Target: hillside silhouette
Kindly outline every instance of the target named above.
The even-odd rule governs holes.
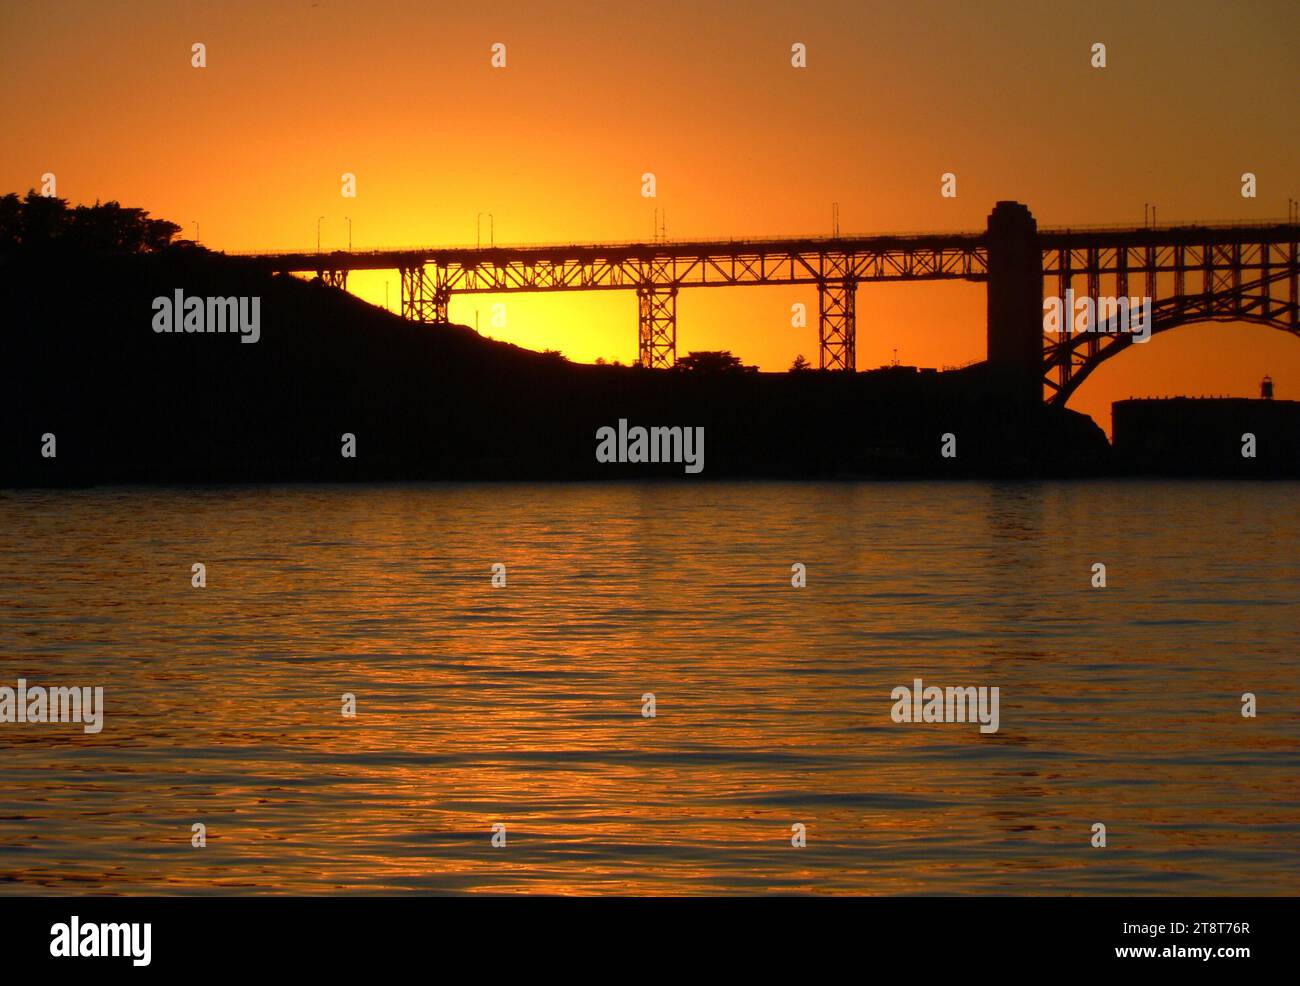
[[[179,226],[112,203],[78,207],[33,194],[0,198],[0,293],[8,355],[0,455],[0,483],[11,486],[127,482],[200,482],[377,479],[682,477],[682,465],[596,462],[596,431],[626,418],[630,425],[704,427],[706,437],[704,478],[732,476],[1056,475],[1107,469],[1110,446],[1091,419],[1067,410],[1009,399],[982,367],[940,374],[903,373],[754,372],[726,354],[699,354],[678,371],[577,363],[481,337],[468,327],[416,325],[316,281],[267,273],[249,261],[213,253],[179,238]],[[154,301],[180,289],[187,297],[260,297],[260,338],[248,345],[236,334],[154,332]],[[957,458],[939,456],[943,433],[957,435]],[[341,456],[342,434],[356,437],[356,458]],[[57,456],[40,455],[45,434],[56,435]]]

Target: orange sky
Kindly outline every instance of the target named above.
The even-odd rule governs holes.
[[[6,3],[0,33],[0,191],[25,191],[53,171],[60,196],[77,203],[112,198],[173,220],[214,249],[314,247],[319,216],[325,249],[345,247],[350,216],[355,248],[474,242],[477,213],[494,215],[497,243],[648,238],[655,208],[664,209],[670,238],[830,232],[831,202],[839,202],[842,233],[980,228],[997,198],[1025,201],[1043,225],[1142,221],[1144,202],[1156,203],[1161,221],[1281,218],[1300,191],[1300,5],[1293,2],[1134,4],[787,2],[524,3],[145,2]],[[1070,403],[1109,427],[1109,401],[1133,395],[1205,393],[1255,396],[1263,373],[1274,376],[1279,397],[1300,398],[1300,343],[1259,325],[1206,325],[1176,329],[1101,366]],[[864,285],[858,295],[858,367],[890,362],[942,366],[982,357],[985,331],[982,284]],[[560,349],[575,360],[636,358],[636,302],[632,292],[453,298],[451,317],[521,345]],[[813,288],[775,287],[682,292],[677,349],[729,349],[766,369],[785,369],[798,352],[816,362],[817,327],[790,328],[791,303],[817,304]],[[353,275],[351,290],[376,303],[397,305],[397,274]],[[506,302],[507,327],[488,329],[491,304]],[[957,174],[957,199],[939,197],[940,174]],[[1240,174],[1258,175],[1258,199],[1242,199]],[[1107,68],[1089,66],[1092,42],[1108,44]],[[807,45],[808,68],[789,66],[793,42]],[[641,197],[640,175],[657,174],[658,198]],[[507,44],[507,68],[489,66],[492,43]],[[192,43],[207,45],[208,68],[190,67]],[[341,173],[357,174],[357,198],[340,196]]]

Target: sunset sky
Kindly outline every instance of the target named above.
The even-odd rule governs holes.
[[[474,243],[479,212],[486,243],[492,214],[496,243],[649,239],[658,207],[673,239],[778,234],[830,234],[833,201],[844,233],[981,229],[996,199],[1028,203],[1041,225],[1142,222],[1144,202],[1155,203],[1160,221],[1282,218],[1300,191],[1300,3],[1086,3],[671,2],[440,5],[432,2],[5,2],[0,5],[0,191],[27,191],[52,171],[59,196],[78,204],[114,199],[175,221],[213,250],[314,247],[319,216],[323,248],[346,248],[350,216],[354,248]],[[1272,374],[1280,398],[1300,398],[1300,340],[1258,325],[1210,325],[1179,328],[1102,366],[1071,401],[1109,429],[1109,402],[1128,396],[1195,394],[1257,395],[1260,377]],[[983,356],[985,300],[983,284],[865,285],[858,293],[858,368],[890,362],[942,366]],[[636,300],[631,291],[452,299],[451,318],[528,347],[559,349],[575,360],[636,358]],[[817,328],[790,328],[790,304],[817,305],[813,288],[772,287],[682,292],[677,350],[729,349],[766,370],[784,370],[798,352],[817,362]],[[370,301],[399,306],[394,272],[351,276],[350,289]],[[507,303],[507,327],[488,330],[488,312],[498,299]],[[1257,174],[1258,199],[1242,198],[1240,175]],[[957,198],[940,197],[940,175],[957,174]],[[658,198],[642,198],[640,175],[656,174]],[[357,198],[340,196],[342,173],[357,175]],[[807,69],[789,64],[794,42],[807,45]],[[1107,44],[1107,68],[1090,67],[1090,48]],[[491,68],[491,45],[506,44],[507,68]],[[191,67],[193,43],[206,44],[208,67]]]

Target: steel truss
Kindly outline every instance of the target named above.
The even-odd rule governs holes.
[[[819,283],[818,287],[819,307],[819,369],[855,371],[856,367],[855,345],[856,293],[856,283],[850,280]]]
[[[346,290],[347,287],[348,269],[326,269],[317,271],[317,276],[328,286],[342,290]]]
[[[820,365],[826,369],[855,370],[855,286],[861,283],[906,280],[988,280],[988,233],[966,233],[819,239],[813,238],[662,243],[413,249],[330,254],[327,269],[320,255],[307,252],[252,255],[271,271],[318,272],[326,283],[345,288],[347,270],[397,268],[401,273],[401,315],[421,323],[446,324],[451,294],[617,290],[638,292],[638,350],[645,366],[670,366],[676,359],[676,295],[681,288],[756,285],[816,285],[819,298]],[[1045,284],[1061,295],[1076,285],[1090,296],[1152,297],[1154,333],[1195,320],[1238,320],[1266,324],[1297,334],[1297,243],[1300,227],[1293,223],[1037,231]],[[1043,377],[1048,401],[1063,404],[1095,366],[1131,343],[1128,334],[1068,333],[1043,337]]]
[[[676,364],[676,304],[678,289],[675,285],[666,287],[648,284],[637,287],[639,338],[639,361],[642,366],[653,368],[668,368]]]
[[[1080,298],[1084,296],[1075,283],[1082,277],[1087,297],[1150,298],[1152,310],[1151,335],[1189,323],[1210,321],[1255,323],[1281,329],[1300,337],[1300,299],[1297,295],[1297,235],[1293,226],[1289,243],[1285,238],[1251,240],[1234,237],[1227,242],[1164,242],[1064,245],[1043,250],[1043,278],[1060,299],[1073,287]],[[1134,344],[1136,336],[1117,323],[1118,315],[1094,331],[1074,332],[1071,312],[1064,312],[1063,332],[1043,335],[1043,369],[1047,403],[1064,405],[1087,377],[1101,363]]]
[[[448,308],[451,293],[435,279],[429,276],[429,270],[424,264],[400,268],[401,284],[401,311],[402,317],[415,322],[430,324],[445,324],[449,323]]]

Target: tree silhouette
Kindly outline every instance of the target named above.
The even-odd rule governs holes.
[[[728,351],[694,351],[676,361],[676,369],[687,372],[706,374],[757,372],[757,366],[745,366],[739,358]]]
[[[795,358],[790,368],[790,372],[798,372],[810,370],[812,368],[810,363],[802,354],[798,354]]]
[[[0,198],[0,253],[57,250],[98,255],[153,253],[179,244],[173,242],[181,227],[166,220],[150,218],[146,210],[124,207],[115,201],[71,208],[65,199],[44,196],[31,189],[23,199],[13,192]]]

